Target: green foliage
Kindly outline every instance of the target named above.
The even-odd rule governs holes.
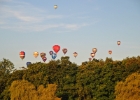
[[[14,68],[14,64],[10,61],[7,59],[3,58],[2,62],[1,60],[0,63],[0,99],[4,98],[3,97],[2,93],[4,90],[5,88],[6,90],[6,84],[9,79],[10,75],[10,74],[13,70]]]
[[[112,58],[106,58],[105,61],[101,59],[95,59],[95,57],[92,61],[86,62],[88,61],[84,62],[79,66],[78,66],[74,63],[70,62],[68,56],[64,56],[66,57],[61,57],[61,59],[59,60],[52,60],[48,62],[50,63],[40,63],[42,62],[33,63],[27,67],[29,68],[25,70],[17,70],[13,72],[8,73],[4,71],[3,72],[2,76],[0,76],[0,85],[2,89],[1,92],[0,99],[6,100],[10,100],[10,95],[12,95],[9,89],[11,86],[12,82],[24,80],[28,81],[26,82],[28,83],[24,82],[29,85],[28,82],[33,85],[33,90],[40,91],[49,91],[45,89],[50,85],[48,84],[55,84],[57,85],[57,89],[52,93],[63,100],[114,100],[116,96],[115,93],[115,87],[118,82],[123,81],[131,74],[137,71],[140,71],[140,56],[136,57],[126,58],[121,61],[115,61],[114,62]],[[26,85],[23,89],[23,93],[25,91]],[[5,64],[5,66],[10,65],[4,63],[1,65]],[[8,67],[3,67],[6,68],[10,68]],[[13,87],[13,91],[15,87]]]

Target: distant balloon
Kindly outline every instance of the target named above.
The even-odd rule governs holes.
[[[53,51],[50,51],[49,54],[52,55],[53,53]]]
[[[55,59],[57,56],[57,54],[55,53],[52,54],[52,59]]]
[[[19,53],[21,59],[23,60],[25,57],[25,53],[26,52],[22,51]]]
[[[93,58],[89,58],[89,61],[93,60],[91,59]]]
[[[27,67],[32,63],[30,62],[28,62],[26,63]]]
[[[35,58],[37,58],[39,54],[38,52],[34,52],[33,54]]]
[[[57,53],[60,49],[60,46],[59,45],[55,45],[54,44],[53,49],[55,51],[56,55]]]
[[[59,7],[56,5],[54,5],[54,9],[57,9]]]
[[[97,51],[97,48],[93,48],[92,51],[94,53],[98,52]]]
[[[111,56],[112,52],[110,49],[108,52]]]
[[[46,57],[42,57],[42,59],[44,62],[48,59]]]
[[[121,41],[117,41],[117,44],[120,45],[121,43]]]
[[[75,58],[77,57],[78,53],[76,52],[73,53],[73,54]]]
[[[90,54],[92,58],[95,56],[95,53],[92,53]]]
[[[67,54],[67,49],[65,48],[62,49],[62,50],[65,56],[66,52]]]
[[[41,54],[40,52],[40,56],[41,58],[46,56],[46,53],[42,52]]]

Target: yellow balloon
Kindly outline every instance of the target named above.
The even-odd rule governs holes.
[[[38,52],[34,52],[33,54],[35,58],[37,58],[39,54]]]
[[[57,9],[58,6],[56,5],[54,5],[54,9]]]

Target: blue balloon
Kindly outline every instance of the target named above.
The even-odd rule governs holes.
[[[52,59],[55,59],[57,56],[57,54],[55,53],[52,54]]]
[[[32,62],[27,62],[26,64],[28,68],[28,65],[32,64],[30,63]]]

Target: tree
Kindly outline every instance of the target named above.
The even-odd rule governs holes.
[[[10,60],[3,58],[2,62],[1,60],[0,63],[0,100],[2,97],[2,93],[4,90],[6,86],[6,82],[8,81],[10,73],[13,71],[14,67],[14,65]]]
[[[137,73],[134,73],[130,75],[126,78],[124,82],[123,81],[119,82],[118,83],[115,87],[116,100],[140,100],[140,94],[139,96],[140,92],[140,88],[139,90],[140,84],[140,73],[136,72]]]
[[[37,100],[37,95],[36,90],[34,85],[29,82],[25,80],[15,80],[17,81],[13,81],[10,88],[11,98],[11,100]]]
[[[16,80],[18,81],[13,81],[13,83],[11,85],[10,90],[11,96],[11,100],[61,100],[61,98],[56,97],[55,94],[57,87],[57,85],[53,84],[48,84],[48,87],[46,88],[45,89],[43,85],[41,85],[39,86],[37,90],[36,90],[35,86],[31,83],[25,80]]]

